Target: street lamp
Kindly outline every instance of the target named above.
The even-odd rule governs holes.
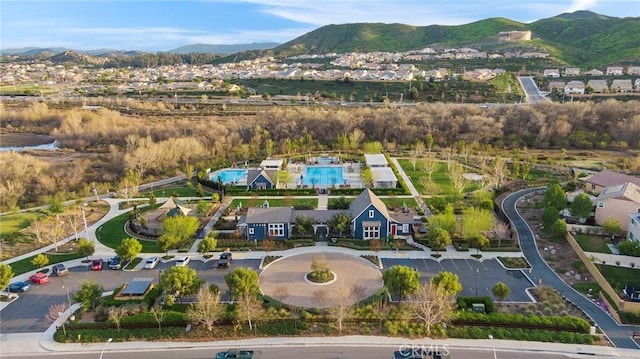
[[[494,357],[494,359],[497,359],[496,351],[495,349],[495,345],[493,341],[493,337],[494,336],[490,335],[487,337],[491,340],[492,344],[493,351]]]
[[[107,341],[102,349],[99,359],[102,359],[104,352],[108,344],[113,341],[113,338],[108,338]]]
[[[69,309],[70,309],[72,305],[71,302],[69,291],[68,287],[66,287],[63,283],[62,288],[66,290],[66,293],[68,301]]]
[[[477,278],[475,292],[475,297],[478,297],[479,278],[480,278],[479,272],[479,268],[476,269],[477,273]]]

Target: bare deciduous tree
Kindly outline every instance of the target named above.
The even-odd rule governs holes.
[[[495,225],[491,232],[492,232],[493,238],[498,240],[498,247],[502,246],[501,245],[501,240],[509,238],[510,234],[510,229],[509,225],[503,222],[499,221]]]
[[[196,324],[203,324],[210,333],[213,329],[213,326],[220,317],[224,309],[222,304],[220,301],[220,297],[219,293],[212,293],[212,291],[205,287],[201,287],[198,292],[196,298],[196,302],[192,304],[187,311],[187,315],[190,320]]]
[[[279,286],[274,289],[273,293],[273,297],[279,301],[281,303],[289,297],[289,292],[287,287],[283,286]]]
[[[328,304],[328,299],[329,299],[327,290],[322,289],[318,289],[313,292],[313,295],[314,299],[322,313],[325,307],[326,308]]]
[[[358,303],[364,299],[365,299],[366,291],[366,287],[360,284],[355,284],[354,283],[350,290],[350,294],[353,300],[357,303]]]
[[[121,320],[124,316],[128,314],[128,309],[124,306],[120,306],[118,307],[113,307],[109,308],[108,312],[108,316],[116,325],[118,333],[120,330],[120,326]]]
[[[339,332],[342,332],[343,324],[344,320],[351,314],[354,304],[354,300],[351,291],[343,285],[336,289],[335,293],[330,302],[331,306],[329,309],[329,314],[337,321],[338,327]]]
[[[260,319],[264,313],[264,309],[261,303],[256,296],[250,293],[245,293],[237,300],[238,306],[238,316],[241,318],[246,318],[250,330],[254,330],[254,323]]]
[[[63,330],[64,335],[66,335],[65,319],[63,321],[63,313],[69,308],[67,303],[58,303],[50,306],[48,311],[45,316],[45,319],[50,323],[54,323],[59,322]]]
[[[452,164],[449,168],[449,175],[452,186],[456,191],[458,193],[462,193],[465,187],[464,168],[459,164]]]
[[[410,299],[408,303],[411,312],[414,318],[421,320],[427,331],[427,335],[429,334],[432,326],[439,323],[446,323],[453,315],[454,311],[455,297],[446,293],[441,287],[428,282],[419,289],[415,294],[411,295]]]
[[[428,175],[428,180],[431,181],[432,179],[432,173],[437,169],[438,165],[438,163],[434,156],[429,155],[424,158],[422,162],[422,166],[424,173],[425,171]]]
[[[161,331],[161,327],[162,323],[164,320],[166,313],[162,308],[161,306],[155,305],[148,309],[150,313],[156,322],[157,322],[159,331]]]

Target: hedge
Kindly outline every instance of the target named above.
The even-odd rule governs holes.
[[[619,311],[618,313],[623,324],[640,324],[640,313],[634,312],[623,311]]]
[[[568,332],[563,332],[533,329],[507,328],[490,328],[480,327],[458,326],[448,326],[446,331],[448,336],[453,338],[476,339],[487,339],[490,334],[495,339],[518,340],[528,341],[551,342],[556,342],[570,344],[591,344],[596,340],[594,336],[587,334]]]
[[[590,329],[590,325],[586,320],[571,316],[549,316],[527,315],[503,313],[497,313],[485,314],[466,311],[458,314],[454,321],[456,325],[466,324],[483,325],[490,326],[499,324],[504,325],[539,327],[551,330],[555,330],[570,331],[584,333],[589,333]]]

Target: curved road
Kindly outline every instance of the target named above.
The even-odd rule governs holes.
[[[640,348],[631,337],[634,331],[640,331],[640,326],[620,325],[608,314],[592,301],[575,290],[563,281],[545,262],[538,251],[533,231],[516,209],[517,202],[522,198],[528,195],[541,190],[541,188],[532,188],[516,192],[506,197],[502,203],[502,207],[517,233],[522,251],[532,267],[531,279],[537,282],[541,279],[543,284],[551,285],[570,301],[582,309],[602,330],[616,347],[634,349]]]

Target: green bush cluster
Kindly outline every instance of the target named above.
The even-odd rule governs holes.
[[[482,297],[457,297],[457,305],[458,309],[463,310],[471,310],[473,304],[484,304],[486,313],[493,313],[495,310],[495,306],[494,301],[489,297],[486,296]]]
[[[632,256],[636,257],[640,257],[640,245],[637,241],[627,240],[622,240],[617,246],[620,254]]]
[[[425,328],[422,323],[414,322],[403,320],[387,320],[384,325],[383,329],[384,333],[393,336],[423,337],[427,335]]]
[[[493,328],[462,326],[449,326],[446,331],[448,336],[453,338],[476,339],[486,339],[491,334],[495,339],[518,340],[549,342],[555,342],[571,344],[592,344],[595,340],[594,336],[587,334],[568,332],[562,332],[545,330],[510,328]]]
[[[244,249],[256,249],[256,244],[252,241],[244,240],[228,239],[218,238],[217,248],[224,249],[228,248],[237,250]]]
[[[520,325],[536,327],[554,328],[558,330],[572,331],[584,333],[589,333],[590,329],[590,324],[585,320],[580,318],[569,316],[549,316],[527,315],[504,313],[497,313],[485,314],[466,311],[459,313],[454,321],[458,325],[468,323],[482,323],[490,326],[494,324],[509,325]]]
[[[141,312],[135,315],[125,316],[121,319],[121,326],[140,324],[158,324],[150,312]],[[185,313],[174,311],[165,311],[164,317],[162,323],[164,325],[186,325],[188,320],[187,316]]]
[[[296,321],[288,320],[286,321],[281,321],[267,322],[261,323],[257,327],[258,334],[275,337],[278,336],[292,336],[299,335],[301,330],[301,326],[296,325]]]
[[[162,328],[161,332],[157,328],[145,328],[121,330],[119,331],[115,328],[83,329],[66,329],[66,337],[61,329],[54,334],[54,340],[58,342],[69,343],[105,342],[105,338],[111,338],[119,342],[149,340],[168,340],[184,337],[184,327],[172,327]]]
[[[619,311],[618,313],[623,324],[640,324],[640,313],[634,312],[623,311]]]

